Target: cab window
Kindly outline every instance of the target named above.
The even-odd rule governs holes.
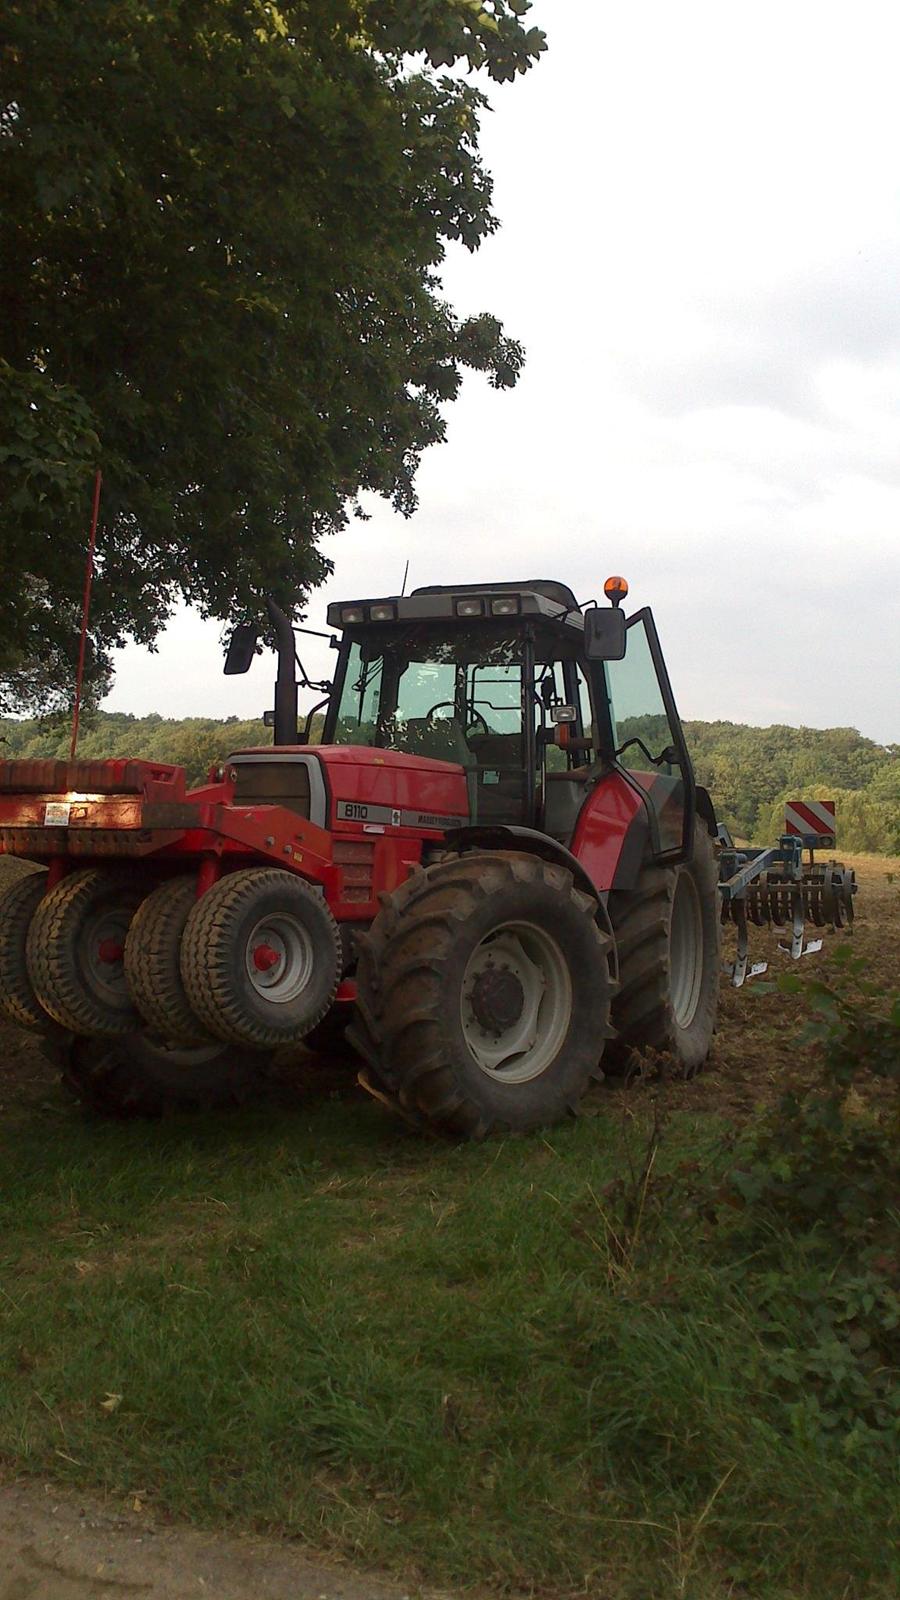
[[[677,733],[669,718],[644,614],[639,613],[628,622],[626,652],[622,660],[605,664],[616,757],[646,790],[659,832],[659,850],[665,852],[680,849],[684,841],[686,785],[680,762]]]

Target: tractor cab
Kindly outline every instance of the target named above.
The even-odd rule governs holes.
[[[328,623],[344,633],[323,732],[323,744],[395,751],[453,764],[464,769],[471,825],[530,828],[570,845],[589,789],[613,769],[624,770],[653,817],[659,855],[680,851],[687,843],[693,787],[683,736],[649,611],[638,612],[627,624],[618,609],[581,608],[570,588],[554,581],[418,589],[409,596],[336,603],[328,608]]]

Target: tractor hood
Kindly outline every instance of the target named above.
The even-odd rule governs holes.
[[[228,759],[239,775],[236,799],[249,801],[251,787],[258,804],[260,780],[270,804],[300,785],[309,787],[311,819],[338,832],[406,829],[439,833],[467,824],[470,814],[465,770],[458,764],[387,749],[351,745],[315,746],[298,745],[240,750]]]
[[[327,785],[332,798],[334,826],[344,823],[443,831],[466,824],[470,817],[465,772],[460,764],[385,749],[344,745],[319,747],[317,753],[325,769]]]

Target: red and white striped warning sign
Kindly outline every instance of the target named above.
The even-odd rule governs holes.
[[[835,829],[835,801],[792,800],[785,803],[785,832],[790,835],[799,835],[821,847],[834,845],[836,836]]]

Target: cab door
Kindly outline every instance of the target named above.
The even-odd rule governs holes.
[[[673,862],[688,856],[692,848],[695,805],[694,776],[652,614],[646,607],[627,620],[625,657],[620,661],[609,661],[605,665],[612,742],[616,764],[631,783],[640,789],[648,809],[654,853],[658,859]]]

